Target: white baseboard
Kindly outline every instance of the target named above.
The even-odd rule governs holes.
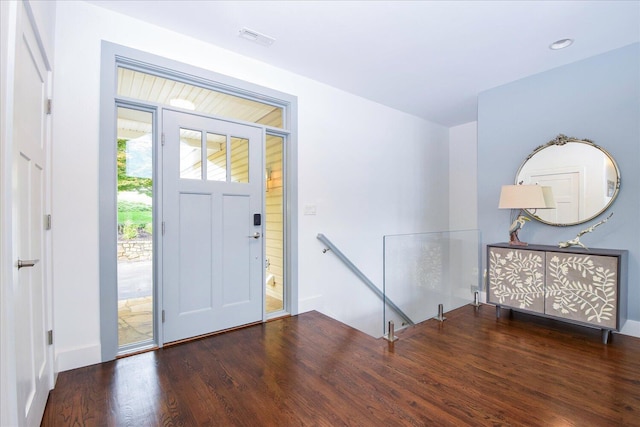
[[[322,310],[322,295],[317,295],[307,298],[299,299],[298,306],[298,314],[305,313],[303,312],[311,311],[315,310],[320,311]]]
[[[640,321],[628,320],[627,319],[624,326],[620,332],[622,334],[640,338]]]
[[[98,344],[70,349],[64,349],[56,352],[56,372],[61,372],[95,364],[101,362],[101,346]]]

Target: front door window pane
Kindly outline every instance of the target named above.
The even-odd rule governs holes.
[[[186,129],[180,128],[180,178],[185,179],[202,179],[202,132],[200,131]]]
[[[249,156],[249,143],[248,139],[236,137],[231,137],[231,182],[245,183],[249,183],[249,164],[248,160]]]
[[[226,181],[227,165],[226,135],[222,135],[213,133],[207,133],[206,150],[207,148],[207,180],[212,181]]]
[[[117,265],[118,323],[118,342],[121,350],[154,341],[153,321],[153,182],[152,178],[153,152],[153,115],[149,112],[120,107],[117,111]]]

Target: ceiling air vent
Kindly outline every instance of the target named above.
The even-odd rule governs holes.
[[[243,27],[239,32],[239,36],[246,39],[254,42],[264,46],[270,46],[275,42],[275,38],[266,35],[256,31]]]

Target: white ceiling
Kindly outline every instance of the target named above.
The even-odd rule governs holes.
[[[140,1],[90,0],[89,2],[217,45],[440,124],[451,126],[477,120],[477,93],[506,83],[640,41],[640,1],[370,1]],[[265,47],[238,37],[239,31],[243,26],[276,38],[274,45]],[[574,38],[576,43],[564,50],[553,51],[548,48],[550,43],[561,38]]]

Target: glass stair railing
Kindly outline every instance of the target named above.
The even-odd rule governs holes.
[[[382,314],[374,303],[368,313],[358,313],[358,324],[353,326],[368,334],[378,338],[383,336],[392,341],[394,337],[393,332],[388,333],[388,327],[393,326],[397,330],[435,317],[444,320],[443,312],[452,310],[469,303],[478,303],[478,293],[481,289],[480,266],[480,238],[478,230],[469,230],[397,235],[388,235],[383,237],[384,258],[384,281],[382,289],[374,284],[341,250],[322,233],[316,236],[325,246],[323,253],[331,252],[382,301]],[[344,301],[335,301],[325,308],[330,312],[338,312],[343,309]],[[353,293],[367,292],[355,289]]]
[[[382,291],[355,266],[327,237],[320,233],[316,237],[328,247],[324,250],[325,254],[329,249],[375,294],[383,301],[389,309],[393,311],[407,324],[414,324],[414,322],[397,306],[388,298],[386,298]]]
[[[479,230],[467,230],[384,236],[384,277],[383,292],[385,300],[392,300],[415,324],[433,318],[444,320],[443,312],[450,311],[470,303],[478,304],[478,293],[481,288],[480,261],[481,263]],[[384,315],[385,328],[391,321],[396,331],[409,325],[394,311],[388,310],[385,304]],[[387,338],[393,340],[393,335],[388,333]]]

